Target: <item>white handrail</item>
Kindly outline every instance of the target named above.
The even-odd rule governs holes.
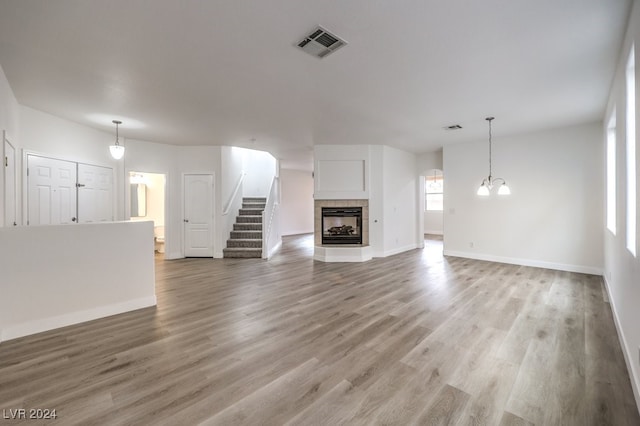
[[[240,176],[233,192],[226,204],[222,214],[224,216],[228,215],[232,206],[234,201],[236,198],[242,185],[244,178],[247,174],[243,172]]]
[[[263,245],[262,252],[262,259],[268,259],[278,249],[281,243],[281,239],[279,233],[278,219],[277,215],[279,202],[279,180],[277,176],[274,176],[264,209],[262,220]]]

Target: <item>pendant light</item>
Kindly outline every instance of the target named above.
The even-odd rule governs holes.
[[[510,195],[511,192],[504,179],[502,178],[494,178],[492,175],[492,142],[491,123],[494,117],[487,117],[486,119],[489,123],[489,173],[488,177],[484,178],[480,186],[477,191],[478,196],[489,196],[492,189],[495,185],[501,185],[498,189],[498,195]]]
[[[125,148],[125,147],[119,144],[118,130],[118,126],[123,123],[122,122],[118,120],[112,120],[112,121],[116,126],[116,137],[115,144],[108,147],[113,158],[117,160],[122,158],[124,156]]]
[[[438,175],[438,171],[434,169],[433,174],[433,179],[429,182],[428,187],[431,192],[441,192],[441,183],[440,185],[437,179]]]

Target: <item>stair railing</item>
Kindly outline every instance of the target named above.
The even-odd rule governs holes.
[[[222,235],[228,236],[233,228],[234,223],[239,210],[242,206],[242,195],[243,181],[247,173],[242,172],[232,193],[223,210],[222,217],[224,229]]]
[[[274,176],[266,202],[262,217],[262,234],[263,238],[262,259],[269,259],[281,247],[282,241],[280,227],[279,207],[280,201],[280,182],[278,177]]]

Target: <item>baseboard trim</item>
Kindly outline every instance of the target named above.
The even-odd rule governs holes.
[[[95,308],[52,317],[35,320],[17,324],[9,325],[0,330],[0,342],[14,339],[76,324],[110,316],[135,310],[153,306],[157,304],[156,296],[150,296]]]
[[[282,236],[293,236],[302,235],[313,234],[314,232],[314,230],[312,229],[310,230],[306,230],[288,231],[287,233],[283,233]]]
[[[636,402],[636,406],[640,415],[640,378],[638,370],[635,367],[633,360],[635,360],[634,352],[633,348],[629,348],[626,337],[620,322],[615,300],[612,296],[609,282],[605,275],[603,275],[604,282],[612,312],[619,340],[629,375]]]
[[[512,264],[557,270],[597,275],[603,275],[603,269],[601,268],[579,265],[575,265],[549,262],[527,259],[504,257],[482,254],[458,251],[444,250],[444,255],[458,257],[495,262]]]
[[[282,240],[280,240],[268,253],[265,257],[263,254],[263,259],[267,259],[267,260],[274,256],[281,248],[282,246]]]
[[[402,253],[411,250],[419,248],[418,244],[413,243],[415,244],[411,244],[401,247],[390,250],[384,251],[382,257],[386,257]]]
[[[173,252],[171,253],[165,252],[165,259],[168,260],[173,260],[180,259],[184,258],[184,255],[181,253],[177,252]]]

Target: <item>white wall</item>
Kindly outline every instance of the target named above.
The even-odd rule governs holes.
[[[487,141],[449,145],[444,148],[444,190],[446,194],[444,210],[444,244],[445,254],[566,270],[600,274],[603,266],[602,205],[603,200],[602,129],[601,124],[590,124],[510,137],[501,137],[499,132],[494,132],[493,155],[493,175],[507,179],[512,195],[504,197],[493,194],[489,197],[476,196],[476,191],[482,178],[488,174]]]
[[[371,146],[367,145],[315,145],[314,150],[314,198],[326,200],[337,199],[369,199],[370,181],[370,154]]]
[[[604,231],[604,275],[619,335],[629,370],[637,404],[640,408],[640,361],[638,357],[640,341],[640,259],[632,255],[626,248],[626,155],[626,120],[625,69],[631,45],[635,42],[636,74],[636,94],[640,85],[638,81],[640,55],[638,51],[640,44],[640,4],[634,2],[625,40],[609,99],[608,107],[604,118],[607,122],[614,107],[617,113],[616,139],[617,157],[617,173],[616,180],[617,194],[616,213],[617,231],[615,235],[606,229],[605,219],[599,224]],[[638,135],[640,119],[638,115],[640,108],[636,101],[636,131]],[[606,152],[604,131],[601,137],[601,152]],[[640,170],[638,159],[640,148],[637,144],[636,159],[636,170]],[[636,195],[636,200],[640,200],[640,191]],[[640,189],[638,183],[635,188]]]
[[[221,200],[225,209],[230,202],[236,188],[243,174],[245,168],[244,161],[247,150],[242,148],[226,146],[221,146],[221,184],[220,182]],[[246,175],[242,184],[246,186],[247,178]],[[241,198],[244,193],[241,188],[239,195]]]
[[[18,154],[19,134],[19,105],[1,67],[0,68],[0,136],[2,130],[7,131],[7,137],[16,150],[16,166],[20,171]],[[4,172],[0,170],[0,227],[4,226],[5,221],[4,212],[5,214],[4,203]],[[4,142],[0,140],[0,153],[4,159]],[[18,218],[22,217],[19,214]]]
[[[369,199],[369,243],[374,257],[383,257],[419,247],[422,241],[419,211],[420,205],[417,158],[414,154],[386,146],[378,145],[354,145],[350,146],[322,145],[315,147],[314,156],[315,171],[314,186],[314,199]]]
[[[277,175],[277,161],[271,154],[267,152],[248,149],[244,149],[244,170],[246,174],[245,180],[243,186],[243,197],[266,197],[270,191],[273,178]]]
[[[423,176],[428,174],[428,172],[434,169],[443,170],[443,150],[441,149],[434,152],[425,153],[418,155],[417,159],[417,163],[418,173]]]
[[[2,276],[0,284],[0,341],[19,337],[156,304],[153,247],[153,228],[151,222],[83,224],[31,227],[0,228],[0,269]]]
[[[418,230],[417,226],[419,218],[418,213],[421,209],[417,195],[418,191],[418,186],[415,155],[410,153],[383,145],[383,201],[384,215],[383,219],[384,239],[384,256],[390,255],[416,248],[422,240],[422,235],[418,236]]]
[[[443,235],[444,223],[444,216],[443,211],[427,211],[425,210],[423,214],[424,226],[424,234]]]
[[[281,221],[280,228],[283,235],[293,235],[307,233],[313,233],[314,229],[314,219],[313,178],[310,172],[286,169],[280,169],[281,193],[280,215]]]

